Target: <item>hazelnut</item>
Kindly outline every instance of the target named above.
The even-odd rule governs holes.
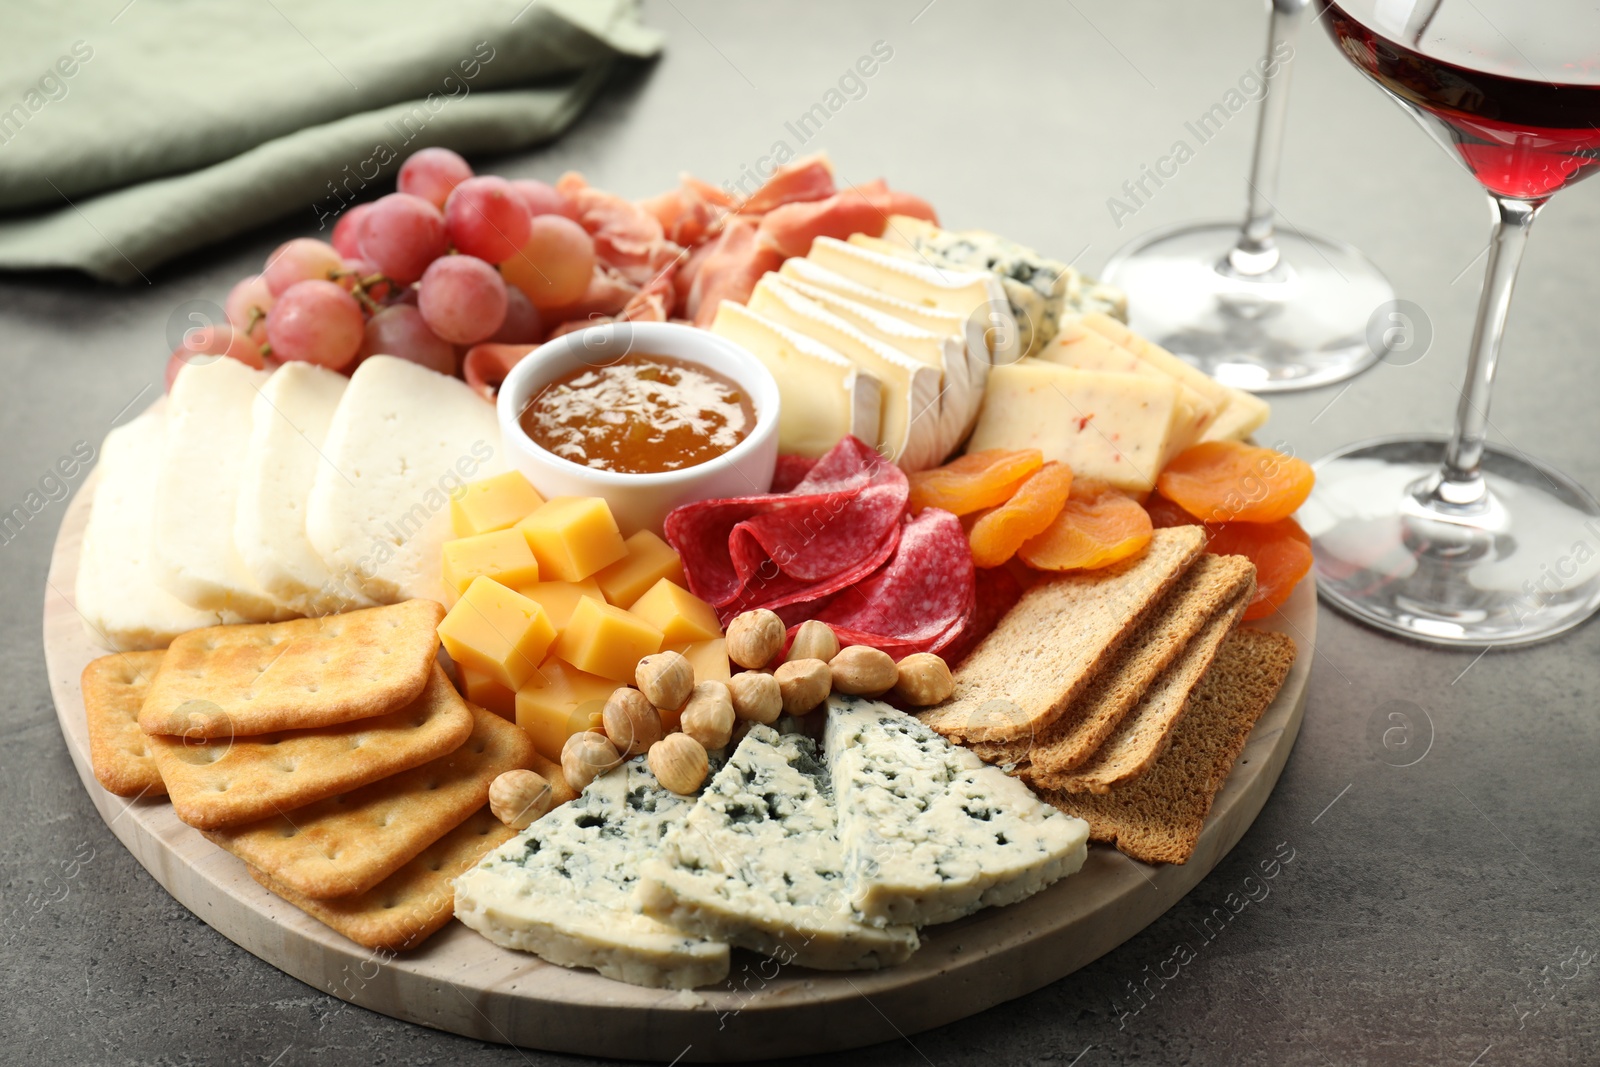
[[[802,715],[812,710],[826,699],[831,689],[832,679],[829,664],[812,658],[787,661],[775,671],[774,677],[780,689],[782,710],[792,715]]]
[[[863,645],[853,645],[843,649],[830,662],[832,689],[838,692],[853,695],[880,696],[896,684],[898,674],[895,662],[889,655],[878,649]]]
[[[740,614],[729,623],[726,634],[727,653],[731,661],[746,669],[759,669],[768,666],[781,653],[786,635],[785,627],[777,615],[770,610],[758,609]]]
[[[651,746],[647,758],[648,767],[663,787],[675,793],[685,795],[694,793],[704,782],[708,772],[709,763],[706,749],[687,733],[672,733]]]
[[[661,717],[649,699],[638,690],[620,686],[608,698],[602,711],[602,720],[606,736],[624,756],[629,757],[646,752],[653,743],[661,738],[663,729]]]
[[[787,655],[787,659],[817,659],[826,662],[830,661],[840,652],[840,643],[833,630],[824,622],[815,619],[803,622],[799,627]]]
[[[672,711],[680,709],[689,698],[695,682],[693,668],[688,659],[678,652],[668,651],[644,657],[636,666],[635,679],[638,688],[658,710]]]
[[[771,725],[778,718],[782,710],[782,697],[779,685],[774,675],[757,671],[746,671],[732,676],[727,683],[734,712],[739,719]]]
[[[941,657],[932,653],[915,653],[904,658],[897,664],[897,680],[893,688],[896,694],[905,704],[922,707],[938,704],[949,698],[953,691],[954,683],[949,667]]]
[[[530,770],[516,769],[502,773],[492,782],[489,792],[489,801],[492,813],[511,829],[523,830],[551,809],[554,801],[553,787],[544,777]]]
[[[682,711],[680,722],[681,730],[698,742],[707,750],[719,750],[727,745],[735,720],[735,715],[728,686],[720,681],[709,680],[695,684],[692,695]]]
[[[569,786],[579,794],[596,778],[622,762],[622,757],[617,749],[605,735],[597,731],[585,731],[569,736],[563,747],[561,758],[563,774]]]

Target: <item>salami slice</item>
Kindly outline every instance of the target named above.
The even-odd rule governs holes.
[[[976,582],[975,612],[958,634],[953,634],[942,653],[952,667],[966,657],[979,642],[991,632],[1022,596],[1023,587],[1007,567],[979,568],[975,571]]]
[[[816,617],[837,595],[879,570],[896,551],[901,535],[901,527],[897,524],[888,531],[870,553],[861,557],[855,565],[821,582],[806,582],[783,574],[770,564],[764,573],[775,573],[776,577],[764,581],[759,573],[734,600],[716,609],[724,625],[742,611],[765,608],[778,614],[787,626]]]
[[[927,508],[903,524],[898,549],[885,566],[839,596],[819,618],[830,625],[917,642],[930,641],[972,613],[975,594],[973,566],[967,540],[957,516],[941,509]]]
[[[815,459],[796,455],[780,454],[777,459],[771,487],[771,493],[789,493],[805,479],[816,463]]]

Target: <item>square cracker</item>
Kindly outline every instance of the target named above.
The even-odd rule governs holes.
[[[258,735],[283,730],[307,729],[381,715],[406,706],[419,696],[428,681],[438,648],[437,628],[445,609],[429,599],[413,601],[318,618],[274,623],[209,627],[176,637],[141,709],[139,724],[146,733],[180,735],[191,740]]]
[[[253,878],[270,891],[357,943],[369,949],[396,952],[416,948],[452,919],[454,906],[453,879],[473,867],[485,854],[516,836],[517,832],[502,824],[486,809],[481,809],[370,890],[352,897],[320,901],[295,891],[253,866],[248,868]]]
[[[1113,843],[1123,853],[1146,862],[1184,863],[1192,855],[1217,792],[1221,789],[1256,723],[1278,693],[1295,659],[1295,642],[1285,635],[1242,628],[1229,637],[1190,699],[1190,709],[1179,722],[1167,750],[1147,773],[1110,789],[1106,794],[1046,792],[1044,798],[1063,812],[1088,821],[1092,840]]]
[[[533,745],[526,732],[492,713],[473,707],[474,729],[466,742],[453,753],[353,791],[242,826],[206,832],[207,838],[296,892],[317,899],[354,896],[372,888],[487,803],[490,784],[504,770],[532,768]]]
[[[199,829],[215,829],[288,811],[407,770],[459,749],[473,729],[473,715],[436,662],[428,683],[417,700],[396,711],[327,727],[197,742],[166,735],[145,735],[179,818]]]
[[[150,740],[138,726],[138,716],[150,684],[159,670],[165,650],[113,654],[91,661],[82,672],[81,686],[87,721],[91,762],[95,776],[108,791],[121,796],[162,795],[167,791],[151,751]]]
[[[954,671],[955,688],[950,700],[919,713],[920,720],[953,741],[1009,741],[1034,737],[1061,717],[1136,631],[1203,550],[1203,532],[1199,526],[1156,529],[1145,552],[1135,559],[1097,571],[1064,575],[1034,584]]]

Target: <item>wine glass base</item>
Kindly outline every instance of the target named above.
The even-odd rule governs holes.
[[[1372,366],[1387,350],[1395,326],[1379,312],[1394,301],[1393,287],[1371,262],[1349,245],[1313,235],[1281,232],[1274,238],[1280,254],[1278,266],[1262,275],[1242,275],[1227,269],[1228,255],[1240,238],[1239,224],[1218,222],[1169,228],[1144,236],[1115,253],[1102,272],[1102,279],[1128,293],[1131,328],[1228,385],[1258,393],[1307,389],[1344,380]]]
[[[1319,594],[1339,610],[1374,627],[1430,644],[1445,646],[1516,646],[1545,640],[1578,625],[1600,609],[1600,501],[1554,468],[1491,445],[1481,462],[1491,501],[1480,516],[1445,522],[1415,504],[1414,487],[1437,475],[1447,439],[1442,436],[1402,436],[1355,443],[1315,463],[1318,484],[1299,516],[1312,539]]]

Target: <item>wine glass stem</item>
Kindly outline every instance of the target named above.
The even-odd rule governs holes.
[[[1272,0],[1263,95],[1249,181],[1247,213],[1236,248],[1229,254],[1230,265],[1241,274],[1261,274],[1277,266],[1278,250],[1274,241],[1276,196],[1287,116],[1289,80],[1294,49],[1293,42],[1309,0]]]
[[[1501,342],[1517,273],[1534,219],[1544,202],[1512,199],[1490,195],[1497,216],[1490,237],[1485,278],[1470,347],[1466,381],[1461,393],[1454,430],[1448,445],[1440,479],[1430,492],[1432,503],[1458,509],[1483,504],[1487,491],[1480,469],[1488,425],[1488,411]]]

